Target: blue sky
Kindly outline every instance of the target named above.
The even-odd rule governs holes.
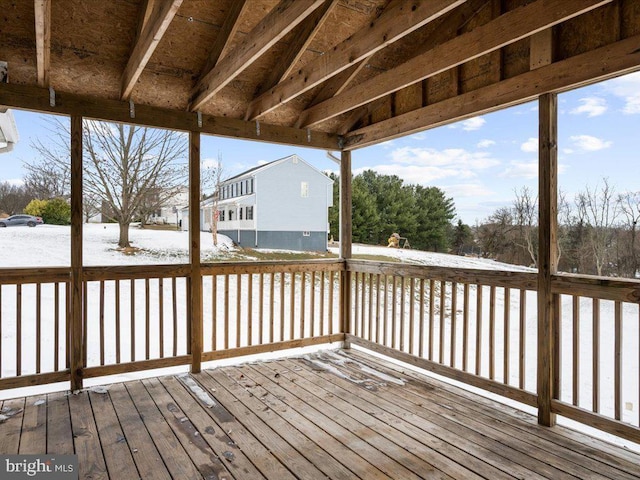
[[[382,174],[396,174],[407,182],[439,187],[454,199],[458,217],[472,225],[484,219],[499,207],[511,205],[515,190],[527,185],[534,192],[537,188],[537,103],[533,102],[398,139],[376,146],[354,151],[352,159],[354,173],[370,168]],[[559,184],[569,200],[586,186],[594,187],[606,177],[619,193],[640,190],[639,167],[640,156],[637,141],[640,136],[640,72],[559,95]],[[205,165],[221,157],[225,177],[232,176],[254,166],[295,153],[320,169],[338,171],[338,166],[327,158],[324,151],[206,136],[202,140],[202,154]],[[20,141],[12,152],[0,156],[0,181],[18,181],[23,175],[22,162],[33,158],[35,153],[31,146],[31,139],[48,134],[46,116],[14,110]]]

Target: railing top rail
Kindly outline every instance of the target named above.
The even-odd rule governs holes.
[[[70,267],[35,267],[31,268],[12,268],[0,269],[0,285],[40,283],[66,282],[70,281]]]
[[[327,272],[334,271],[340,271],[344,269],[344,260],[333,259],[327,260],[323,259],[321,260],[253,262],[235,262],[207,263],[201,265],[201,274],[206,275],[245,274],[258,273],[285,273],[300,272],[323,271]]]
[[[112,280],[129,279],[162,278],[181,277],[188,276],[190,269],[189,264],[171,264],[167,265],[139,265],[97,266],[83,267],[82,271],[83,279],[87,281]]]
[[[608,277],[600,277],[560,273],[552,276],[552,289],[553,293],[595,298],[605,300],[620,301],[634,303],[640,303],[640,280],[630,279],[616,279]]]
[[[422,265],[412,265],[403,263],[381,262],[362,260],[348,260],[346,269],[353,272],[359,272],[375,274],[403,276],[444,281],[521,289],[532,290],[537,290],[537,274],[533,272],[522,272],[498,270],[467,269],[463,268]]]

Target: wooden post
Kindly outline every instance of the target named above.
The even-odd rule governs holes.
[[[352,257],[352,201],[351,168],[351,151],[344,151],[341,154],[340,175],[340,259],[345,262],[345,269],[341,274],[340,305],[340,314],[341,332],[346,334],[350,333],[351,300],[351,272],[346,270],[346,262]],[[348,342],[345,342],[345,348],[349,347]]]
[[[189,309],[190,335],[190,348],[192,357],[191,372],[200,373],[203,345],[202,323],[203,319],[202,286],[200,250],[200,143],[200,132],[190,132],[189,137],[189,185],[190,191],[189,218],[190,272],[190,305]]]
[[[71,164],[71,238],[70,245],[71,279],[70,288],[71,292],[70,313],[70,321],[68,327],[68,343],[67,347],[70,363],[70,387],[72,391],[82,389],[83,351],[86,347],[83,343],[83,276],[82,272],[83,258],[83,232],[82,192],[83,188],[82,173],[83,141],[83,118],[79,116],[71,116],[70,158]]]
[[[551,402],[555,395],[554,388],[557,384],[555,379],[557,359],[555,357],[557,353],[556,346],[558,340],[556,337],[558,330],[556,323],[558,319],[555,313],[557,302],[551,291],[551,278],[557,271],[558,252],[557,247],[557,94],[543,94],[539,100],[539,231],[538,272],[538,370],[537,374],[538,412],[538,420],[540,424],[552,427],[555,423],[555,415],[551,410]]]

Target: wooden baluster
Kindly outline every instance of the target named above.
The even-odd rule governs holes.
[[[468,351],[469,329],[469,312],[470,290],[469,284],[465,282],[463,289],[463,350],[462,367],[463,371],[468,371],[468,357],[469,349]]]
[[[163,283],[163,279],[159,277],[158,282],[158,311],[159,333],[159,358],[164,358],[164,297],[163,293],[164,288]]]
[[[573,337],[572,341],[572,403],[575,407],[579,405],[579,400],[580,358],[580,297],[575,295],[572,298]]]
[[[526,371],[526,297],[527,291],[523,289],[520,290],[519,311],[519,389],[525,389]]]
[[[510,288],[506,287],[504,289],[504,304],[503,325],[504,329],[503,338],[503,384],[509,384],[510,370],[510,323],[511,293]]]
[[[115,334],[116,338],[115,342],[116,354],[116,364],[120,364],[121,360],[121,345],[122,341],[121,328],[121,322],[120,307],[121,303],[120,292],[120,280],[114,280],[115,296],[115,303],[114,307],[115,317]]]
[[[482,285],[476,285],[476,345],[475,374],[481,376],[482,356],[482,331],[483,309],[483,289]]]
[[[614,418],[617,420],[621,420],[622,416],[622,302],[616,300],[615,304],[614,319]]]

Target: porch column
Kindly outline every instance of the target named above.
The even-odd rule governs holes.
[[[557,271],[558,256],[557,241],[557,96],[554,92],[540,96],[539,101],[539,239],[538,262],[538,353],[537,385],[538,401],[538,423],[549,427],[555,424],[555,415],[551,410],[551,401],[557,394],[557,348],[559,344],[558,333],[558,321],[559,303],[551,292],[551,278]]]
[[[192,359],[191,372],[196,373],[201,372],[202,344],[202,314],[203,310],[202,295],[202,287],[200,251],[200,150],[200,132],[189,132],[189,141],[189,235],[190,272],[189,293],[190,298],[189,307],[189,315],[190,335],[189,342]]]
[[[350,334],[351,296],[351,272],[346,270],[346,262],[351,259],[352,251],[352,200],[351,167],[351,151],[341,151],[340,176],[340,229],[339,236],[340,240],[339,247],[340,259],[345,262],[345,270],[343,270],[341,275],[340,304],[340,311],[341,333]],[[345,347],[348,348],[348,342],[345,342]]]
[[[83,260],[83,231],[82,192],[83,188],[82,171],[83,141],[83,116],[71,116],[70,160],[71,164],[71,234],[70,245],[71,249],[70,256],[71,273],[70,292],[70,310],[68,330],[67,355],[69,359],[71,391],[82,389],[83,385],[82,376],[83,362],[85,346],[83,340],[83,276],[82,272]]]

